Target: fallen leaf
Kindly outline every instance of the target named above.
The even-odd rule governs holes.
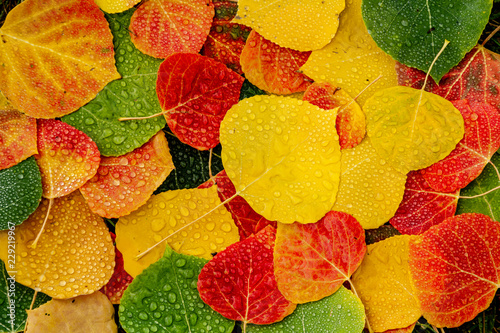
[[[177,252],[189,255],[193,255],[207,259],[213,258],[211,253],[220,252],[228,246],[238,241],[238,231],[230,215],[220,202],[216,189],[212,187],[207,189],[197,189],[168,191],[151,197],[145,205],[130,214],[119,219],[115,229],[117,237],[116,241],[117,247],[122,253],[124,258],[125,270],[131,275],[135,277],[151,264],[161,258],[168,244]],[[135,257],[160,242],[157,246],[138,260]],[[161,242],[164,238],[167,241]]]
[[[5,230],[10,228],[14,225],[19,225],[29,217],[35,210],[38,206],[42,197],[42,185],[40,172],[33,156],[8,169],[0,170],[0,230]]]
[[[372,330],[376,332],[381,332],[392,329],[403,328],[415,323],[422,314],[410,281],[408,258],[408,246],[411,236],[404,235],[392,237],[368,246],[365,258],[352,278],[355,289],[365,307],[367,320]]]
[[[51,332],[66,333],[91,332],[114,333],[118,331],[114,318],[114,309],[111,303],[106,296],[99,292],[94,292],[93,294],[62,300],[54,299],[34,310],[28,310],[28,321],[26,333],[42,333]]]
[[[285,95],[303,91],[311,84],[311,80],[298,70],[305,63],[311,52],[302,52],[282,47],[264,38],[253,29],[249,35],[240,57],[240,63],[246,78],[253,84],[261,89],[271,93]]]
[[[238,10],[235,22],[248,26],[255,30],[265,38],[283,47],[294,49],[300,51],[308,51],[320,49],[330,42],[337,30],[338,26],[338,18],[345,6],[345,0],[290,0],[286,1],[280,0],[264,0],[260,1],[248,0],[240,0],[238,3]]]
[[[22,224],[15,229],[16,269],[16,281],[24,285],[46,294],[54,298],[67,298],[92,293],[105,285],[113,273],[114,261],[114,247],[105,224],[100,217],[92,213],[81,195],[76,191],[69,195],[55,199],[44,230],[35,249],[31,245],[40,230],[47,213],[49,200],[43,200],[35,212]],[[7,263],[7,250],[8,232],[3,230],[0,234],[0,248],[5,250],[0,251],[0,258]]]
[[[427,167],[449,155],[464,135],[464,121],[459,111],[448,101],[443,98],[425,91],[402,86],[398,86],[382,90],[373,95],[366,103],[363,108],[367,117],[367,134],[378,154],[399,171],[405,173]]]
[[[42,179],[43,193],[44,197],[50,199],[63,196],[68,194],[79,188],[83,185],[96,174],[101,159],[99,151],[96,144],[84,133],[61,121],[52,119],[45,120],[40,118],[37,123],[37,142],[38,152],[35,156],[36,161],[40,169]]]
[[[275,229],[269,226],[257,234],[230,246],[225,250],[219,253],[203,267],[198,278],[198,289],[201,299],[213,309],[229,319],[243,321],[243,332],[248,323],[264,325],[279,321],[294,311],[296,305],[286,300],[278,289],[274,276],[273,261],[273,249],[275,237]]]
[[[237,102],[244,79],[221,63],[214,60],[197,54],[181,53],[176,53],[166,58],[158,70],[158,79],[156,89],[160,104],[170,129],[181,141],[199,150],[207,150],[216,146],[219,142],[219,130],[220,124],[228,109]]]
[[[94,1],[100,8],[102,10],[108,13],[119,13],[129,9],[141,1],[139,0],[94,0]]]
[[[349,96],[343,89],[336,87],[328,83],[315,83],[308,87],[303,97],[304,100],[323,109],[327,110],[339,107],[336,123],[336,127],[339,139],[341,149],[348,149],[353,148],[361,142],[366,133],[366,122],[365,115],[361,108],[354,99]]]
[[[91,210],[102,217],[113,218],[121,217],[130,213],[146,203],[155,190],[167,177],[174,167],[164,132],[160,131],[144,145],[125,155],[114,157],[103,157],[94,177],[84,184],[80,189]]]
[[[12,109],[3,109],[0,105],[0,170],[12,167],[27,158],[37,153],[36,132],[36,120]]]
[[[15,110],[14,108],[1,92],[0,90],[0,110]]]
[[[274,248],[274,272],[279,290],[286,299],[294,303],[304,303],[319,300],[336,292],[360,265],[366,250],[364,230],[357,220],[348,214],[330,211],[316,223],[303,225],[299,223],[287,225],[279,223],[277,229],[276,242]]]
[[[213,310],[201,300],[197,288],[198,276],[202,268],[206,264],[207,260],[177,253],[167,246],[164,255],[157,262],[152,264],[136,277],[123,296],[119,312],[119,317],[123,328],[129,332],[140,331],[154,331],[159,329],[168,332],[209,332],[215,329],[220,333],[231,333],[235,322],[228,320]]]
[[[0,81],[0,89],[16,109],[35,118],[49,118],[60,117],[74,111],[94,98],[98,92],[102,90],[107,83],[120,77],[115,67],[112,37],[103,14],[92,0],[26,0],[10,11],[0,31],[0,35],[3,41],[0,45],[0,65],[3,69]]]
[[[449,218],[441,224],[433,227],[421,235],[410,240],[409,247],[409,265],[412,279],[418,300],[424,316],[430,324],[440,327],[457,327],[472,319],[480,312],[488,308],[500,284],[500,280],[498,275],[500,258],[500,224],[487,216],[475,213],[467,213]]]
[[[312,223],[317,221],[329,211],[334,203],[340,177],[340,149],[335,128],[336,110],[325,111],[307,102],[281,96],[255,96],[241,101],[229,110],[221,125],[222,160],[227,174],[235,186],[238,195],[242,196],[256,212],[271,221],[276,220],[283,223]]]

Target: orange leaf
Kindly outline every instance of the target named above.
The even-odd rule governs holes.
[[[21,113],[15,110],[0,110],[0,170],[9,168],[24,160],[30,156],[37,153],[36,132],[36,120]]]
[[[27,0],[15,7],[8,15],[4,24],[0,30],[0,36],[4,42],[0,44],[0,66],[2,70],[0,77],[0,89],[17,110],[37,118],[51,118],[63,116],[76,110],[94,98],[101,89],[109,82],[120,77],[115,67],[114,52],[111,33],[108,24],[103,14],[92,0]]]

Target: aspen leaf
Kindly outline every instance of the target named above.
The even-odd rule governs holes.
[[[235,22],[249,26],[265,38],[283,47],[301,51],[308,51],[320,49],[330,42],[337,30],[339,13],[345,8],[345,0],[280,0],[276,1],[272,0],[241,0],[238,4],[238,10]]]
[[[28,320],[26,333],[38,333],[53,332],[64,333],[89,332],[116,333],[118,330],[114,318],[114,309],[111,303],[106,296],[99,292],[95,292],[91,294],[63,300],[54,299],[34,310],[28,310]]]
[[[48,200],[44,200],[33,214],[21,225],[15,228],[16,268],[16,281],[22,284],[55,298],[67,298],[92,293],[105,285],[113,273],[114,261],[114,247],[105,224],[100,217],[91,212],[83,198],[77,190],[69,195],[55,199],[44,230],[35,249],[31,245],[39,231],[47,214]],[[0,258],[7,262],[7,231],[1,231],[0,236],[0,243],[1,247]]]
[[[101,216],[109,218],[116,218],[126,215],[140,207],[148,200],[155,190],[167,177],[174,167],[164,133],[160,131],[144,145],[125,155],[114,157],[103,157],[95,176],[86,183],[80,190],[92,211]]]
[[[361,13],[361,0],[346,0],[346,9],[341,13],[339,29],[331,42],[323,48],[312,52],[306,64],[301,68],[305,75],[317,82],[328,82],[335,86],[345,90],[352,97],[356,96],[363,91],[356,101],[362,106],[373,93],[379,90],[397,85],[397,75],[394,67],[396,62],[377,46],[368,32],[364,24]],[[364,91],[363,90],[381,74],[382,78]]]
[[[274,276],[273,261],[273,249],[276,230],[270,226],[268,226],[257,234],[230,246],[225,250],[219,253],[203,267],[198,278],[198,289],[201,299],[213,309],[229,319],[243,321],[244,328],[248,323],[261,324],[270,324],[281,320],[294,311],[296,305],[286,300],[278,289]]]
[[[368,323],[375,332],[382,332],[387,330],[406,327],[416,322],[422,314],[410,281],[408,258],[408,243],[411,236],[404,235],[392,237],[368,246],[366,255],[361,265],[351,278],[354,286],[365,307]]]
[[[75,1],[71,0],[29,0],[23,2],[10,11],[0,32],[3,41],[0,45],[0,65],[3,69],[0,81],[0,89],[17,110],[37,118],[50,118],[59,117],[73,112],[94,98],[107,83],[120,77],[115,67],[112,37],[103,14],[92,0]]]
[[[409,264],[411,276],[419,303],[424,316],[430,324],[440,327],[457,327],[472,319],[480,312],[488,308],[500,284],[499,276],[500,250],[500,224],[489,217],[478,213],[466,213],[449,218],[442,223],[431,228],[421,235],[411,239],[409,245]]]
[[[307,102],[285,97],[273,96],[255,96],[241,101],[229,110],[221,125],[222,160],[227,174],[235,186],[237,193],[243,197],[255,211],[271,221],[277,220],[283,223],[312,223],[317,221],[329,211],[334,203],[339,181],[340,167],[340,149],[335,128],[336,109],[325,111]]]
[[[452,103],[439,96],[424,91],[402,86],[398,86],[379,91],[368,100],[363,108],[367,117],[367,133],[377,153],[397,170],[404,173],[424,168],[444,158],[453,150],[464,134],[464,121],[459,111],[454,107]]]
[[[101,9],[102,10],[108,13],[119,13],[125,11],[129,9],[141,1],[139,0],[94,0],[94,1]]]
[[[12,109],[2,109],[0,105],[0,170],[9,168],[37,153],[36,132],[36,120]]]
[[[345,212],[351,215],[362,225],[364,229],[372,229],[377,228],[387,222],[395,213],[403,197],[406,176],[396,171],[386,160],[379,157],[372,145],[369,138],[365,138],[359,145],[352,149],[346,150],[342,154],[342,162],[339,191],[337,195],[337,199],[334,204],[332,210]]]
[[[207,259],[212,257],[211,253],[218,252],[238,241],[238,231],[229,213],[221,204],[216,188],[212,187],[207,189],[199,189],[168,191],[151,197],[145,205],[128,215],[121,218],[116,226],[117,237],[116,241],[117,247],[122,253],[124,258],[125,270],[134,277],[161,257],[165,249],[169,245],[176,251],[184,254],[193,255]],[[168,236],[167,241],[160,244],[138,260],[135,257]]]
[[[14,108],[1,92],[0,90],[0,110],[15,110]]]
[[[304,303],[319,300],[336,292],[358,267],[363,259],[366,250],[364,230],[360,224],[350,214],[330,211],[321,220],[312,224],[302,224],[296,223],[288,225],[278,223],[276,242],[274,249],[274,272],[279,289],[286,299],[294,303]]]

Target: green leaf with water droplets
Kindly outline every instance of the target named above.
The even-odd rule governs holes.
[[[8,169],[0,170],[0,230],[5,230],[15,225],[21,224],[38,206],[40,202],[42,194],[42,187],[40,171],[33,156]]]
[[[84,132],[95,141],[102,155],[107,156],[119,156],[129,152],[141,146],[166,125],[164,117],[157,117],[149,119],[139,120],[119,121],[119,117],[142,117],[162,112],[156,93],[156,81],[158,69],[162,60],[145,55],[135,48],[131,41],[128,29],[130,19],[135,9],[133,8],[123,13],[106,15],[108,21],[114,37],[114,42],[116,66],[123,78],[110,82],[92,101],[75,112],[62,118],[62,120]]]
[[[487,23],[492,7],[493,0],[469,0],[464,2],[455,0],[362,0],[362,13],[365,24],[372,37],[379,47],[398,61],[412,67],[427,71],[446,40],[451,42],[433,66],[431,73],[436,82],[453,67],[459,63],[468,51],[474,47]]]
[[[14,281],[8,274],[4,264],[0,259],[0,333],[9,332],[19,332],[24,330],[27,317],[27,313],[24,311],[29,309],[34,295],[34,290],[24,286]],[[43,293],[39,292],[34,303],[33,308],[36,308],[52,299]]]
[[[119,316],[122,327],[128,332],[190,332],[194,333],[211,332],[230,333],[234,327],[234,322],[223,317],[212,309],[201,300],[197,288],[198,276],[202,268],[208,261],[201,258],[176,253],[168,245],[163,256],[159,261],[151,265],[135,278],[124,293],[119,309]]]
[[[247,325],[246,333],[279,333],[292,332],[315,333],[346,332],[362,332],[364,327],[365,317],[364,312],[364,308],[360,300],[350,291],[342,286],[337,292],[318,301],[298,305],[295,311],[281,321],[270,325]]]

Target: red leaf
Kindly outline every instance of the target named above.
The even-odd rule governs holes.
[[[434,190],[430,187],[419,171],[413,171],[408,174],[403,199],[393,218],[389,222],[399,231],[404,234],[420,234],[429,229],[431,226],[436,225],[455,214],[459,197],[459,189],[453,193],[441,193]]]
[[[279,291],[274,277],[273,258],[273,249],[275,238],[275,229],[269,226],[259,233],[226,248],[205,265],[198,278],[198,290],[203,301],[226,318],[243,321],[244,325],[248,323],[261,324],[270,324],[281,320],[294,311],[296,305],[287,301]]]
[[[37,122],[37,135],[38,153],[35,157],[41,173],[43,190],[43,196],[46,198],[57,198],[66,195],[79,188],[95,175],[100,161],[100,154],[96,144],[86,134],[67,124],[59,120],[47,119],[39,119]]]
[[[219,132],[220,124],[226,113],[239,99],[240,92],[244,79],[221,63],[209,58],[197,54],[177,53],[168,57],[161,65],[159,69],[156,91],[168,125],[174,134],[183,142],[199,150],[207,150],[216,146],[219,142]]]
[[[141,52],[157,58],[165,58],[177,52],[198,53],[201,49],[208,35],[214,14],[214,7],[211,1],[201,0],[147,0],[133,13],[129,27],[132,42]]]
[[[484,103],[469,102],[465,100],[453,102],[454,106],[461,112],[465,122],[465,134],[463,139],[459,142],[454,150],[444,159],[422,170],[423,176],[434,190],[441,192],[451,192],[465,187],[473,180],[480,175],[482,171],[493,155],[500,147],[500,113],[493,107]]]
[[[425,317],[430,324],[440,327],[457,327],[466,322],[473,319],[478,313],[488,308],[500,284],[500,224],[484,214],[469,213],[451,217],[439,225],[432,228],[421,235],[411,239],[409,245],[409,265],[418,300]]]
[[[15,110],[0,110],[0,170],[9,168],[37,153],[36,130],[36,120],[21,113]]]
[[[305,64],[312,51],[302,52],[282,47],[264,38],[253,30],[248,37],[240,57],[241,66],[246,78],[253,84],[259,88],[268,92],[276,94],[291,94],[297,92],[305,91],[312,81],[306,76],[299,71],[300,67]]]
[[[357,220],[347,213],[330,211],[319,221],[312,224],[305,224],[295,223],[287,225],[279,224],[274,252],[275,275],[280,290],[287,299],[295,303],[304,303],[321,299],[334,293],[348,279],[361,263],[366,251],[364,230]]]

